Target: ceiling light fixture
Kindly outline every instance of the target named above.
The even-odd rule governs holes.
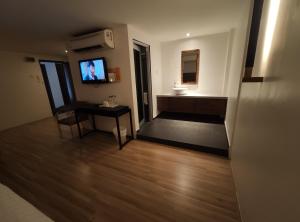
[[[190,37],[190,33],[186,33],[186,36],[189,37]]]
[[[65,51],[66,55],[68,52],[67,48]]]

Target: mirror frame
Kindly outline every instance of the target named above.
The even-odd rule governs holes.
[[[196,85],[198,84],[199,76],[199,67],[200,53],[200,49],[196,49],[194,50],[185,50],[181,52],[181,84],[190,85]],[[187,82],[183,82],[183,74],[184,64],[182,58],[184,57],[182,56],[186,54],[190,54],[192,53],[197,55],[196,67],[197,65],[196,70],[196,81]]]

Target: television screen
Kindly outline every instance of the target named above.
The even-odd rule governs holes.
[[[79,62],[81,77],[83,83],[96,83],[107,82],[107,71],[106,62],[104,58],[96,58],[94,59],[84,60],[80,60]]]

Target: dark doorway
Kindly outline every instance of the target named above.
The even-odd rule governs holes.
[[[138,113],[139,123],[140,127],[146,122],[152,121],[152,90],[150,60],[150,46],[141,42],[134,40],[134,48],[133,46],[134,54],[135,71],[136,79],[136,89],[137,97]]]
[[[54,115],[59,107],[73,103],[76,99],[75,94],[73,83],[70,71],[69,64],[65,62],[55,61],[40,60],[40,65],[42,72],[50,104],[53,113]]]

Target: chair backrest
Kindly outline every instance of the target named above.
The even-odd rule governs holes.
[[[66,122],[70,123],[75,121],[75,113],[76,105],[81,104],[88,104],[85,102],[78,102],[78,103],[70,105],[66,105],[58,108],[56,113],[55,114],[56,119],[61,123]],[[79,118],[80,123],[82,121],[88,120],[88,115],[80,115]],[[62,120],[66,120],[67,121],[62,121]]]
[[[60,111],[56,112],[55,116],[57,120],[60,120],[69,118],[75,116],[75,112],[72,110],[70,111]]]

